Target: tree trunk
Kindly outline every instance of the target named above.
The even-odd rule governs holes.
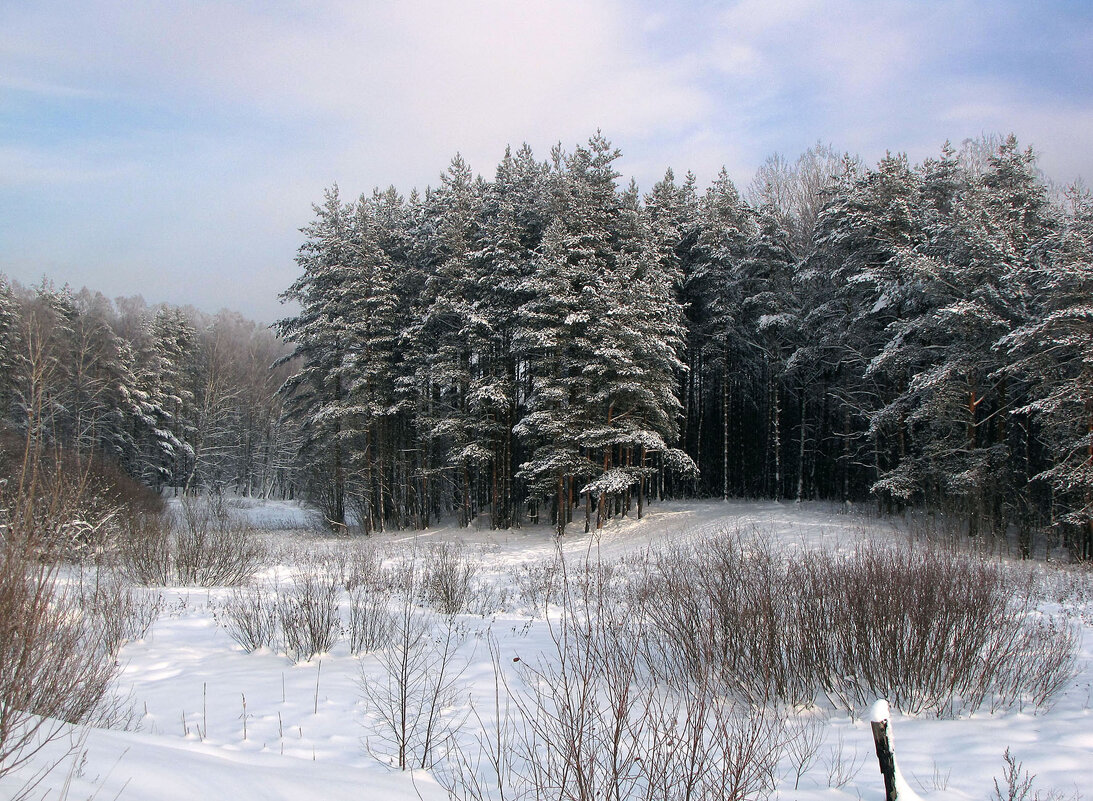
[[[967,449],[970,456],[975,453],[977,442],[977,407],[979,403],[975,389],[971,387],[968,397]],[[979,533],[979,522],[982,488],[976,488],[968,502],[968,537],[975,538]]]
[[[798,466],[798,476],[796,492],[796,502],[799,503],[803,500],[804,490],[805,461],[806,449],[806,423],[805,419],[806,407],[805,389],[803,385],[800,390],[799,405],[800,427],[799,461]]]
[[[730,406],[729,378],[726,359],[726,364],[723,371],[722,392],[722,466],[723,470],[722,485],[722,500],[727,501],[729,497],[729,428]]]
[[[780,500],[782,495],[781,452],[780,429],[780,394],[778,390],[777,382],[772,373],[769,380],[771,402],[772,406],[771,419],[773,446],[774,472],[774,484],[773,493],[775,500]]]
[[[601,491],[599,497],[597,516],[597,530],[602,529],[605,510],[606,496],[607,493]],[[604,447],[603,468],[605,475],[610,468],[612,450],[612,446],[609,445]],[[607,416],[607,425],[610,430],[612,424],[613,412],[613,404],[609,404]]]
[[[559,537],[564,536],[566,521],[565,496],[565,489],[566,481],[564,475],[559,475],[557,479],[557,493],[556,526],[556,532]]]

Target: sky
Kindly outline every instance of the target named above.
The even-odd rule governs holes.
[[[491,177],[507,146],[528,143],[543,160],[556,142],[570,149],[600,130],[624,153],[618,169],[648,191],[668,167],[709,184],[723,165],[741,188],[772,153],[791,159],[818,141],[873,163],[887,152],[905,152],[915,162],[937,154],[944,142],[1010,132],[1039,153],[1042,172],[1057,183],[1093,182],[1093,3],[1052,1],[743,0],[732,2],[665,0],[99,0],[4,0],[0,5],[0,272],[26,285],[48,278],[115,297],[140,294],[150,303],[190,304],[211,313],[226,307],[267,323],[287,314],[277,297],[298,275],[294,255],[324,189],[337,182],[344,198],[393,185],[404,193],[435,184],[457,151],[484,177]]]

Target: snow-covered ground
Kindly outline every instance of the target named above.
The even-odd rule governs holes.
[[[80,757],[66,762],[39,787],[34,797],[142,801],[206,798],[249,799],[440,799],[448,795],[427,772],[405,773],[391,768],[390,750],[362,694],[361,676],[379,674],[377,656],[352,656],[344,639],[329,653],[302,664],[267,649],[247,654],[214,619],[230,589],[163,588],[163,612],[145,639],[124,646],[119,690],[133,707],[136,725],[129,731],[89,729]],[[904,716],[894,710],[892,720],[898,760],[909,785],[923,798],[988,799],[1007,750],[1035,777],[1035,789],[1090,798],[1093,780],[1093,601],[1085,604],[1079,672],[1049,711],[975,715],[956,719]],[[573,523],[561,547],[569,558],[587,555],[609,561],[670,544],[695,544],[722,531],[748,529],[792,548],[850,545],[862,537],[907,538],[901,526],[828,505],[741,501],[653,505],[644,519],[611,523],[603,532],[583,535],[583,520]],[[836,714],[825,720],[812,764],[795,786],[794,769],[786,759],[774,797],[807,801],[884,798],[865,708],[851,716]],[[485,717],[494,694],[494,670],[485,632],[495,640],[501,665],[534,658],[551,644],[548,624],[520,609],[462,618],[465,630],[463,690]],[[375,534],[372,540],[389,552],[456,540],[480,560],[482,576],[501,587],[522,564],[551,559],[559,546],[547,525],[504,532],[446,527],[423,533]],[[300,506],[271,505],[268,510],[253,505],[244,511],[256,522],[306,519]],[[277,536],[298,543],[281,554],[330,544],[313,533],[289,532]],[[286,564],[271,569],[265,579],[288,576],[293,566]],[[15,792],[17,782],[0,783],[0,799]]]

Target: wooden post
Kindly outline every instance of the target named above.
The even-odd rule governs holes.
[[[905,801],[913,801],[917,798],[901,779],[896,763],[890,725],[890,710],[886,700],[878,700],[873,705],[870,711],[871,726],[877,755],[885,786],[885,801],[896,801],[901,798]]]
[[[895,779],[895,759],[889,735],[889,720],[871,722],[872,731],[879,765],[885,783],[885,801],[897,801],[898,794]]]

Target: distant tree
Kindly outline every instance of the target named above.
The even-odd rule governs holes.
[[[14,379],[16,373],[17,355],[19,348],[20,312],[18,302],[11,286],[4,275],[0,274],[0,422],[8,422],[10,418],[15,390]]]
[[[1062,510],[1059,520],[1072,530],[1071,545],[1077,556],[1087,560],[1093,558],[1093,259],[1093,200],[1088,191],[1074,186],[1067,192],[1065,214],[1047,257],[1035,265],[1030,280],[1032,294],[1044,299],[1030,320],[1003,338],[1002,344],[1011,359],[1005,372],[1032,384],[1028,402],[1014,410],[1016,419],[1029,416],[1038,423],[1051,460],[1047,468],[1032,478],[1049,483]]]
[[[316,219],[303,230],[307,238],[296,256],[303,273],[282,296],[282,300],[298,302],[300,313],[277,322],[277,331],[293,348],[292,353],[280,359],[278,365],[294,358],[296,370],[281,387],[285,416],[299,426],[301,436],[299,456],[314,497],[319,501],[331,526],[345,526],[347,479],[349,468],[347,417],[351,414],[348,391],[353,379],[351,363],[347,362],[348,328],[354,314],[352,284],[356,271],[351,235],[353,207],[341,201],[337,185],[326,192],[323,205],[314,207]]]
[[[726,171],[722,169],[718,177],[707,191],[700,206],[700,221],[695,257],[685,273],[682,296],[688,318],[688,432],[687,445],[706,476],[714,472],[706,467],[712,462],[720,467],[720,490],[723,500],[733,491],[740,491],[744,470],[738,469],[733,482],[733,463],[743,452],[740,404],[751,398],[750,386],[756,375],[753,352],[742,327],[745,281],[744,267],[750,243],[756,235],[755,213],[742,199]],[[706,461],[702,456],[708,451],[707,442],[716,444],[716,454]],[[712,425],[719,416],[720,426]]]

